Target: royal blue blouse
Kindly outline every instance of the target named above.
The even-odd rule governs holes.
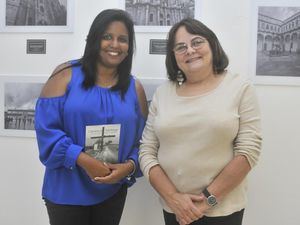
[[[66,92],[63,96],[47,98],[41,97],[37,100],[35,112],[35,126],[39,151],[39,156],[41,161],[46,167],[42,191],[42,196],[52,202],[59,204],[82,205],[91,205],[99,203],[114,195],[118,191],[122,184],[127,183],[130,187],[135,181],[135,177],[129,179],[125,178],[118,183],[114,184],[99,184],[92,182],[84,170],[75,163],[81,151],[84,151],[85,141],[85,127],[88,125],[121,124],[118,162],[124,162],[129,159],[134,160],[137,168],[135,176],[141,176],[138,164],[138,147],[139,143],[145,123],[143,116],[142,116],[136,91],[134,78],[130,76],[130,85],[123,99],[121,99],[120,91],[112,91],[108,88],[103,88],[96,85],[88,89],[81,88],[84,77],[80,66],[76,66],[72,68],[72,77]]]

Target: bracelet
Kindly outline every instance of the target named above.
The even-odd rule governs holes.
[[[133,166],[133,170],[129,175],[128,173],[127,177],[130,177],[134,175],[136,170],[136,166],[134,160],[130,159],[126,160],[125,159],[125,163],[130,162]]]

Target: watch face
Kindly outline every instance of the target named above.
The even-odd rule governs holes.
[[[212,195],[208,197],[207,200],[208,204],[212,206],[216,205],[217,203],[215,196]]]

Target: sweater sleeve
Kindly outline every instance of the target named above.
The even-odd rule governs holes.
[[[39,151],[39,156],[40,160],[47,168],[54,169],[58,168],[63,167],[70,169],[74,168],[77,159],[80,153],[84,147],[74,144],[72,139],[68,137],[64,130],[63,125],[63,114],[64,104],[66,99],[66,95],[58,97],[46,98],[39,98],[37,101],[35,111],[35,127]]]
[[[255,92],[254,88],[251,84],[247,84],[243,90],[242,96],[240,102],[239,109],[240,121],[239,130],[236,138],[234,144],[234,149],[235,155],[244,155],[247,159],[251,167],[251,168],[255,166],[258,160],[260,154],[262,139],[261,133],[260,118],[259,106]]]
[[[155,133],[154,128],[154,124],[155,118],[157,114],[157,91],[156,91],[151,102],[145,128],[143,132],[141,142],[139,154],[139,159],[140,167],[145,177],[149,180],[149,172],[152,167],[159,164],[158,158],[157,158],[159,146],[159,141]]]

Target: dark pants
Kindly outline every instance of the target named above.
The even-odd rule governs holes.
[[[227,216],[215,217],[208,217],[204,216],[204,217],[190,224],[191,225],[241,225],[243,217],[244,209],[240,210],[242,211],[239,211]],[[179,225],[179,224],[176,220],[175,214],[169,213],[165,211],[163,211],[164,215],[165,225]]]
[[[50,222],[51,225],[118,225],[120,221],[124,206],[127,193],[127,186],[123,185],[119,191],[115,195],[110,198],[99,204],[89,206],[71,205],[65,205],[55,204],[45,199],[45,203],[47,208],[48,213]]]

